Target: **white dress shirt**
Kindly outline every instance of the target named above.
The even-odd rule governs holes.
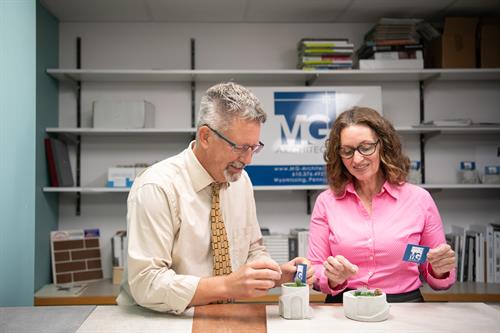
[[[131,304],[135,303],[154,310],[179,314],[185,310],[193,297],[200,278],[212,276],[213,258],[211,247],[211,229],[209,219],[211,207],[211,184],[214,180],[198,161],[192,149],[194,141],[184,151],[177,155],[154,164],[135,179],[127,201],[128,250],[127,267],[117,301],[119,305]],[[262,237],[257,219],[252,185],[247,173],[243,171],[241,178],[220,191],[220,204],[229,242],[232,270],[235,271],[242,265],[258,258],[266,260],[271,259],[260,241]]]

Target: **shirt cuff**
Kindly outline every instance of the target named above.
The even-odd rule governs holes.
[[[427,282],[432,289],[441,290],[450,288],[454,283],[456,280],[456,271],[455,267],[452,271],[446,273],[442,278],[438,278],[433,275],[434,273],[432,269],[432,266],[428,263],[426,263],[427,267]]]

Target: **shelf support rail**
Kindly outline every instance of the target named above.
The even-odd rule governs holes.
[[[81,136],[79,133],[76,137],[76,187],[81,187]],[[77,128],[81,128],[81,108],[82,104],[81,97],[81,82],[79,79],[76,83],[77,87],[77,92],[76,90],[77,98],[77,114],[76,116]],[[76,65],[77,69],[81,69],[81,37],[77,37],[76,44],[77,51],[76,54]],[[79,190],[76,194],[76,216],[81,216],[81,193]]]
[[[194,128],[196,127],[196,102],[195,98],[196,94],[196,82],[193,76],[191,79],[191,127]],[[195,70],[195,39],[191,37],[190,44],[191,68],[191,70]],[[193,133],[193,140],[194,140],[196,136],[196,132],[194,135]]]
[[[428,83],[438,79],[441,75],[438,73],[430,76],[425,79],[419,81],[419,96],[420,118],[420,124],[423,124],[425,121],[425,100],[424,96],[425,92],[425,85]],[[440,133],[438,132],[434,132],[427,134],[423,133],[419,134],[421,171],[422,184],[426,184],[426,170],[425,151],[426,141],[432,137]]]

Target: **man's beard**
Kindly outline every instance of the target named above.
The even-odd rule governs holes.
[[[242,172],[239,172],[231,174],[228,170],[228,168],[227,167],[224,171],[224,176],[227,182],[234,182],[238,180],[241,176]],[[229,165],[237,168],[244,168],[246,165],[244,163],[238,162],[233,162]]]

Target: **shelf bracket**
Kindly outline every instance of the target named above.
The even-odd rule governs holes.
[[[420,81],[422,83],[428,83],[436,80],[440,78],[441,74],[439,73],[435,73],[437,74],[433,74],[426,78]]]
[[[318,75],[317,73],[313,75],[308,79],[306,80],[305,84],[306,86],[310,86],[314,85],[314,84],[319,77],[319,73]]]

